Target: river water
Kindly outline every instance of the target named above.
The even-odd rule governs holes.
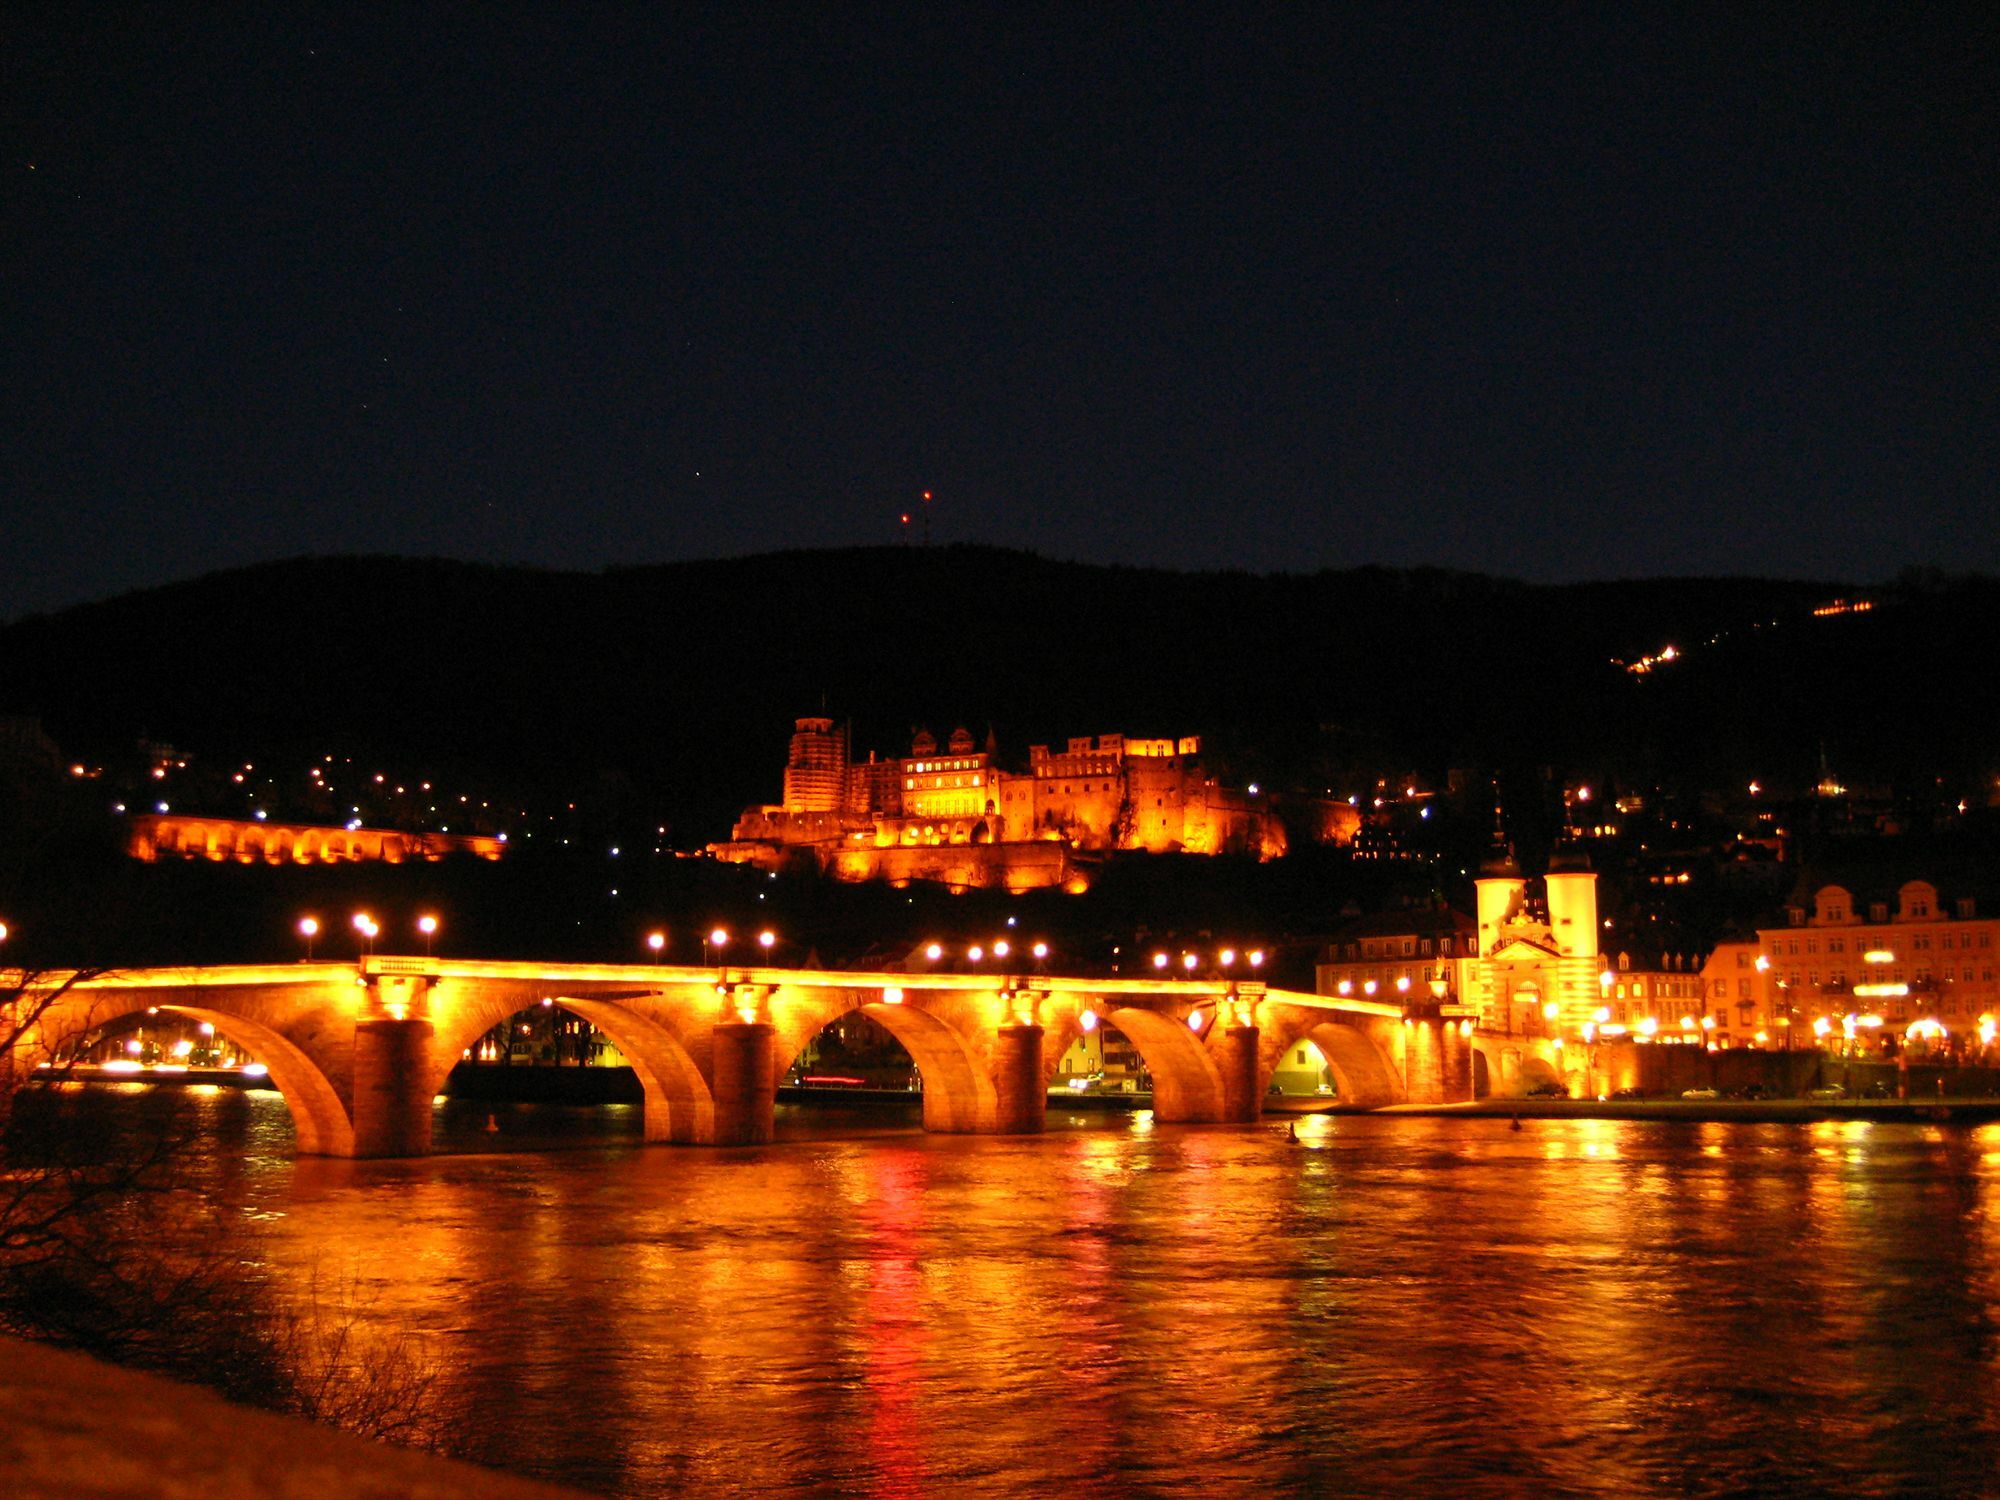
[[[416,1329],[463,1409],[460,1448],[476,1460],[609,1494],[1641,1496],[2000,1493],[2000,1126],[1703,1124],[1344,1116],[1232,1129],[1153,1126],[1150,1116],[1052,1116],[1050,1133],[1031,1139],[926,1136],[895,1117],[784,1114],[778,1145],[743,1149],[640,1148],[631,1110],[558,1110],[442,1111],[440,1136],[453,1153],[411,1163],[292,1160],[284,1104],[270,1093],[194,1095],[243,1251],[291,1283],[352,1284],[372,1325]]]

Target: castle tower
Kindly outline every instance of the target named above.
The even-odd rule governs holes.
[[[1577,1028],[1592,1017],[1601,999],[1597,977],[1599,966],[1599,935],[1596,875],[1582,849],[1572,842],[1561,845],[1552,856],[1545,879],[1550,926],[1558,951],[1556,987],[1562,1025]]]
[[[1594,960],[1598,952],[1597,877],[1585,853],[1572,843],[1557,848],[1550,861],[1545,879],[1551,929],[1561,957],[1585,956]]]
[[[836,728],[831,718],[810,717],[796,720],[783,781],[783,808],[790,812],[838,812],[844,807],[848,781],[848,753],[845,732]]]
[[[1489,956],[1499,947],[1502,926],[1521,916],[1526,886],[1511,847],[1505,841],[1500,829],[1496,826],[1494,844],[1480,866],[1481,873],[1475,883],[1477,896],[1478,953],[1481,958]]]

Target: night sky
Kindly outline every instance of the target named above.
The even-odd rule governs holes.
[[[1258,570],[1430,563],[1546,580],[1693,572],[1878,579],[1909,563],[2000,570],[1995,319],[2000,279],[2000,7],[1295,8],[1308,14],[870,11],[421,5],[47,6],[0,22],[0,618],[301,552],[400,553],[579,567],[886,541],[933,490],[933,534],[1095,561]]]

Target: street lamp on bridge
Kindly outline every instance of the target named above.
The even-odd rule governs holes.
[[[296,929],[305,940],[306,950],[305,957],[307,962],[311,962],[314,941],[320,930],[320,923],[316,917],[308,915],[300,919]]]

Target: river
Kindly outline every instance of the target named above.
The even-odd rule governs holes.
[[[1155,1127],[1149,1115],[1063,1116],[1040,1138],[928,1137],[896,1117],[782,1112],[779,1144],[747,1149],[640,1148],[632,1110],[502,1109],[440,1107],[445,1155],[407,1163],[293,1160],[283,1101],[266,1092],[191,1092],[233,1231],[283,1282],[351,1285],[371,1326],[416,1329],[464,1412],[461,1449],[477,1460],[608,1494],[1329,1495],[1581,1496],[1984,1493],[2000,1487],[2000,1126],[1720,1124],[1336,1116],[1254,1127]]]

